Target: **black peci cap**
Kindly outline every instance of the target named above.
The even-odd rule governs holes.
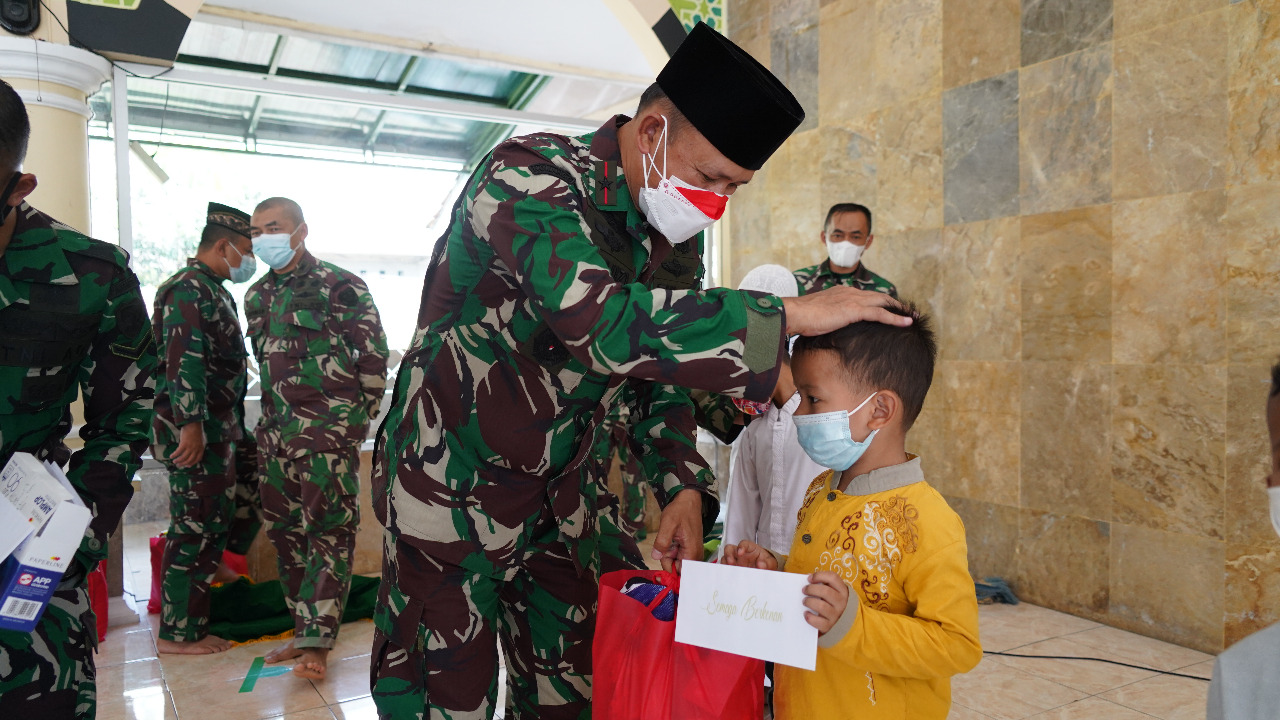
[[[242,211],[219,203],[209,202],[207,210],[207,225],[223,227],[249,238],[250,216]]]
[[[764,66],[728,39],[700,21],[675,51],[656,79],[658,85],[678,110],[725,156],[745,169],[758,170],[804,120],[804,110],[791,92]]]

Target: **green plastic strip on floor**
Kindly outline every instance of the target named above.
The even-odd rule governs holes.
[[[295,627],[285,603],[283,588],[279,581],[253,583],[244,577],[233,583],[214,588],[211,593],[209,634],[236,642],[243,642],[290,631]],[[372,577],[354,576],[343,616],[343,623],[372,617],[380,579]]]
[[[238,692],[241,693],[252,692],[258,679],[262,677],[273,677],[286,674],[291,672],[291,668],[287,666],[281,666],[264,669],[265,663],[265,656],[258,656],[252,663],[248,674],[244,680]]]

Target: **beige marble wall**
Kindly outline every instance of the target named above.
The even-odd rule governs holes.
[[[874,209],[876,243],[864,260],[935,318],[941,353],[932,391],[908,444],[924,457],[927,474],[967,522],[972,573],[1003,576],[1029,601],[1212,652],[1280,619],[1280,540],[1271,529],[1262,482],[1270,461],[1263,412],[1271,365],[1280,357],[1280,44],[1280,0],[727,0],[730,36],[797,87],[811,118],[733,203],[730,283],[762,261],[803,267],[824,259],[817,237],[825,208],[838,201],[861,201]]]

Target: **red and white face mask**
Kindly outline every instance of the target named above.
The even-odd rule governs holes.
[[[727,196],[693,186],[672,175],[667,175],[667,118],[663,115],[664,127],[658,139],[663,148],[662,171],[657,173],[661,179],[655,188],[644,187],[638,192],[640,210],[649,222],[673,245],[683,242],[710,226],[723,215],[728,200]],[[657,172],[656,158],[646,153],[641,157],[646,185],[651,170]]]

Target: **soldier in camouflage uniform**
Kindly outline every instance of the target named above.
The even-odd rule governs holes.
[[[606,414],[625,401],[642,467],[664,509],[654,549],[668,568],[679,558],[701,558],[703,523],[717,514],[711,472],[696,449],[689,386],[765,401],[775,388],[784,330],[817,333],[863,318],[888,318],[884,297],[842,287],[787,303],[762,293],[698,289],[703,271],[700,229],[800,123],[804,111],[775,77],[730,42],[700,23],[641,101],[636,120],[618,116],[583,137],[537,134],[504,141],[485,158],[461,194],[428,268],[417,327],[375,446],[373,506],[387,532],[372,658],[373,696],[382,718],[488,718],[495,710],[498,677],[497,644],[501,641],[508,666],[510,717],[585,718],[590,716],[591,650],[599,573],[639,566],[634,539],[619,534],[599,505],[606,492],[593,447]]]
[[[897,299],[897,289],[891,282],[867,269],[862,260],[863,253],[871,247],[874,241],[872,230],[872,215],[869,208],[855,203],[840,203],[831,207],[826,217],[820,239],[828,254],[828,259],[819,264],[798,270],[794,273],[801,295],[841,285],[864,290],[885,293]]]
[[[245,555],[261,527],[255,443],[245,435],[243,402],[246,390],[246,350],[235,301],[222,284],[228,279],[245,282],[254,274],[255,264],[249,234],[249,216],[239,210],[211,202],[197,253],[183,269],[160,285],[155,298],[153,328],[160,350],[153,431],[153,454],[169,470],[171,523],[166,538],[163,563],[162,610],[157,646],[161,653],[199,654],[226,650],[230,642],[207,634],[211,584],[217,577],[223,549]]]
[[[36,188],[36,176],[20,172],[31,128],[22,101],[11,87],[0,80],[0,166],[6,170],[0,204],[0,466],[20,450],[67,467],[67,477],[95,517],[34,632],[0,631],[0,718],[93,718],[96,710],[95,672],[92,654],[96,646],[96,624],[87,594],[87,573],[107,556],[107,536],[115,529],[132,494],[131,478],[139,468],[151,421],[156,355],[144,304],[126,253],[116,246],[93,240],[27,205],[23,199]],[[71,406],[82,393],[85,423],[80,432],[84,447],[72,454],[63,442],[72,425]]]
[[[261,381],[261,417],[256,433],[263,470],[261,494],[268,535],[277,551],[280,576],[295,623],[294,640],[266,657],[268,662],[298,659],[293,672],[308,678],[323,678],[329,649],[335,644],[351,579],[351,563],[359,515],[359,451],[385,392],[388,348],[377,310],[366,285],[358,276],[312,256],[304,247],[308,229],[298,204],[280,197],[261,202],[250,219],[255,255],[273,269],[249,289],[245,299],[248,334],[259,365]]]

